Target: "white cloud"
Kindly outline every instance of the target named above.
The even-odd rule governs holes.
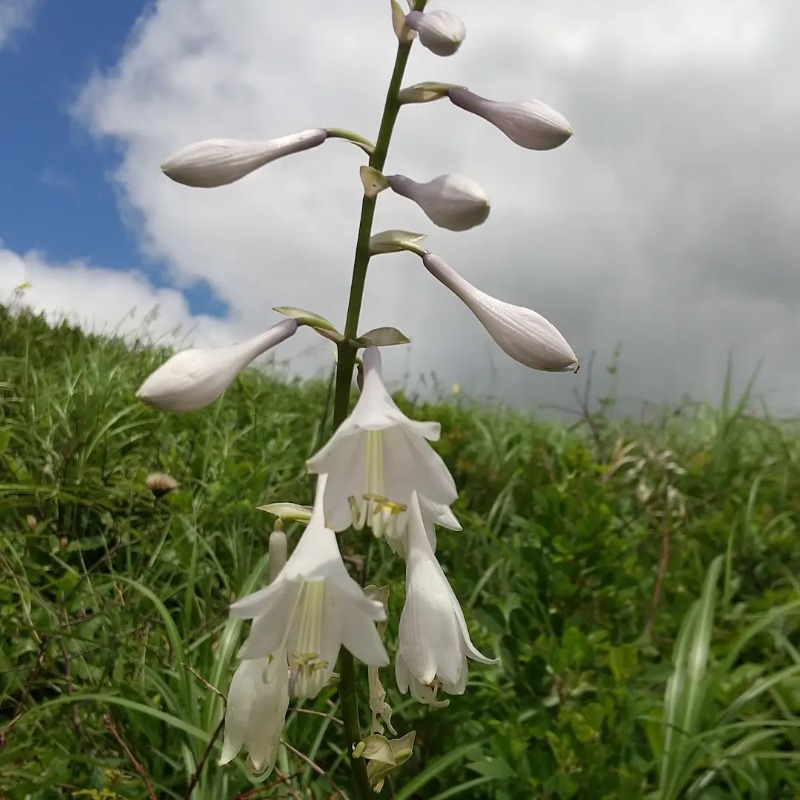
[[[50,263],[43,253],[31,252],[21,255],[2,247],[0,242],[0,303],[15,299],[38,313],[44,313],[52,322],[64,319],[92,331],[127,336],[140,336],[167,343],[191,342],[202,346],[231,341],[236,335],[235,326],[210,317],[192,315],[182,294],[174,289],[156,288],[141,274],[97,267],[80,260],[63,263]]]
[[[16,33],[30,27],[33,23],[39,0],[0,0],[0,49],[9,44]]]
[[[765,387],[786,386],[781,402],[798,402],[800,379],[784,372],[797,350],[800,273],[796,268],[800,117],[794,83],[800,60],[791,31],[800,20],[800,9],[786,0],[770,4],[747,0],[675,0],[669,3],[579,0],[570,5],[507,0],[501,10],[476,0],[451,3],[467,25],[468,37],[457,57],[441,60],[420,49],[412,54],[406,83],[430,79],[465,83],[483,95],[506,100],[537,96],[564,112],[577,131],[573,140],[557,151],[536,154],[518,149],[488,124],[443,102],[402,109],[387,169],[424,180],[449,171],[476,177],[494,200],[488,224],[462,235],[433,230],[427,244],[481,288],[535,308],[557,324],[583,358],[595,349],[602,365],[622,341],[623,393],[657,398],[718,391],[730,351],[744,378],[762,358]],[[178,288],[205,279],[232,309],[237,331],[255,332],[274,321],[270,306],[284,304],[312,308],[338,323],[344,316],[360,194],[358,150],[338,141],[270,165],[235,185],[216,190],[191,190],[165,180],[157,165],[180,146],[208,137],[265,138],[320,125],[336,125],[374,134],[395,47],[386,6],[364,3],[356,13],[333,5],[275,4],[240,0],[234,11],[215,0],[159,0],[137,27],[114,71],[93,77],[77,104],[76,115],[99,137],[114,137],[123,154],[114,178],[148,255],[161,260]],[[445,385],[457,381],[479,391],[564,404],[581,378],[530,373],[499,354],[472,317],[408,256],[384,256],[371,265],[362,328],[393,324],[415,339],[410,355],[394,352],[394,366],[415,375],[436,372]],[[376,226],[431,230],[412,204],[382,195]],[[310,362],[322,364],[328,352],[319,345]]]

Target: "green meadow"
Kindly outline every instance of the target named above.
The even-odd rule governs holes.
[[[800,443],[796,421],[772,419],[754,400],[725,393],[717,405],[691,404],[620,420],[608,401],[575,420],[551,421],[452,396],[434,404],[399,395],[396,400],[411,417],[440,420],[443,436],[436,446],[459,485],[462,532],[439,531],[437,554],[461,602],[476,646],[501,660],[497,668],[471,664],[468,691],[440,710],[423,707],[396,692],[392,668],[381,672],[398,734],[417,730],[414,756],[388,779],[380,796],[396,800],[471,798],[478,800],[699,800],[800,798]],[[218,768],[224,698],[244,633],[241,622],[227,620],[229,602],[265,582],[271,518],[256,507],[280,500],[310,503],[312,488],[303,462],[331,432],[328,383],[287,380],[277,372],[248,370],[219,402],[199,413],[161,414],[135,401],[134,391],[166,354],[147,345],[86,334],[66,323],[53,327],[24,311],[0,309],[0,799],[5,800],[99,799],[220,800],[348,797],[349,770],[335,687],[290,712],[276,771],[264,784],[249,784],[240,760]],[[403,564],[383,543],[351,532],[341,536],[342,551],[356,576],[366,569],[370,582],[391,586],[387,647],[393,653],[402,601]],[[147,487],[147,476],[159,471],[175,477],[181,487],[159,498]],[[363,729],[369,727],[366,669],[361,668]],[[288,525],[290,543],[300,530]]]

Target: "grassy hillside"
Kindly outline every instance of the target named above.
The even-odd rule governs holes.
[[[800,449],[796,425],[747,415],[745,405],[726,398],[720,407],[687,406],[648,422],[611,422],[600,413],[574,428],[468,403],[414,407],[405,397],[397,400],[409,414],[442,421],[441,452],[462,493],[455,509],[465,531],[440,533],[438,555],[463,605],[477,647],[502,659],[500,668],[471,666],[468,692],[444,709],[429,710],[397,695],[391,669],[383,674],[398,731],[417,730],[416,753],[382,793],[391,798],[530,800],[800,798],[800,541]],[[227,604],[264,580],[269,518],[255,506],[278,500],[311,501],[304,460],[328,431],[326,387],[249,372],[215,405],[200,413],[165,416],[135,402],[133,392],[164,355],[0,309],[0,798],[40,800],[75,797],[132,798],[154,797],[223,800],[270,797],[329,798],[348,794],[335,690],[325,691],[313,706],[290,712],[277,772],[262,788],[251,787],[239,765],[217,768],[222,698],[236,662],[241,623],[228,623]],[[385,547],[346,533],[342,547],[354,565],[366,556],[371,582],[396,585],[387,636],[393,651],[402,594],[403,566]],[[157,499],[144,483],[151,472],[167,472],[181,482],[179,490]]]

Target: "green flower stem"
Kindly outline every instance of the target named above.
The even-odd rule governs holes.
[[[356,339],[370,254],[369,242],[371,235],[377,198],[363,196],[343,342],[338,345],[338,356],[334,402],[334,429],[338,427],[348,415],[352,378],[357,350],[350,341]],[[389,145],[401,104],[398,97],[411,48],[412,42],[399,42],[393,71],[387,93],[377,140],[369,161],[370,166],[382,172],[387,157]],[[340,679],[339,692],[341,699],[347,751],[352,753],[352,746],[362,739],[359,718],[354,657],[342,647],[339,660]],[[354,795],[359,800],[370,800],[374,797],[367,773],[365,760],[350,757]],[[428,0],[415,0],[414,10],[423,10]]]

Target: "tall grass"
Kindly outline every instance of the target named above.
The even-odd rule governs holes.
[[[798,515],[800,511],[800,450],[795,423],[752,414],[750,393],[735,399],[727,392],[718,408],[688,404],[639,421],[609,419],[604,405],[586,425],[567,425],[471,403],[423,405],[399,396],[405,410],[443,422],[440,449],[462,492],[455,509],[465,531],[439,534],[439,556],[463,604],[477,646],[502,658],[500,668],[474,669],[467,693],[442,710],[422,709],[393,691],[391,671],[383,673],[398,730],[417,729],[415,754],[383,791],[402,800],[462,797],[483,800],[794,798],[800,797],[800,688]],[[86,335],[68,325],[51,327],[32,314],[0,312],[0,799],[35,800],[77,796],[208,800],[348,796],[348,775],[338,743],[339,712],[334,689],[290,714],[276,775],[256,792],[238,766],[217,767],[223,702],[241,637],[240,623],[227,620],[227,605],[265,579],[268,518],[255,507],[278,499],[311,500],[304,460],[314,448],[326,410],[327,384],[284,381],[267,372],[249,372],[212,408],[201,414],[160,415],[134,402],[133,391],[164,355],[139,344]],[[374,582],[402,581],[399,562],[376,543],[359,553],[359,539],[345,535],[342,548],[352,563],[366,555]],[[177,491],[156,499],[144,481],[154,471],[169,472],[182,484]],[[399,610],[390,598],[389,639],[395,636]]]

